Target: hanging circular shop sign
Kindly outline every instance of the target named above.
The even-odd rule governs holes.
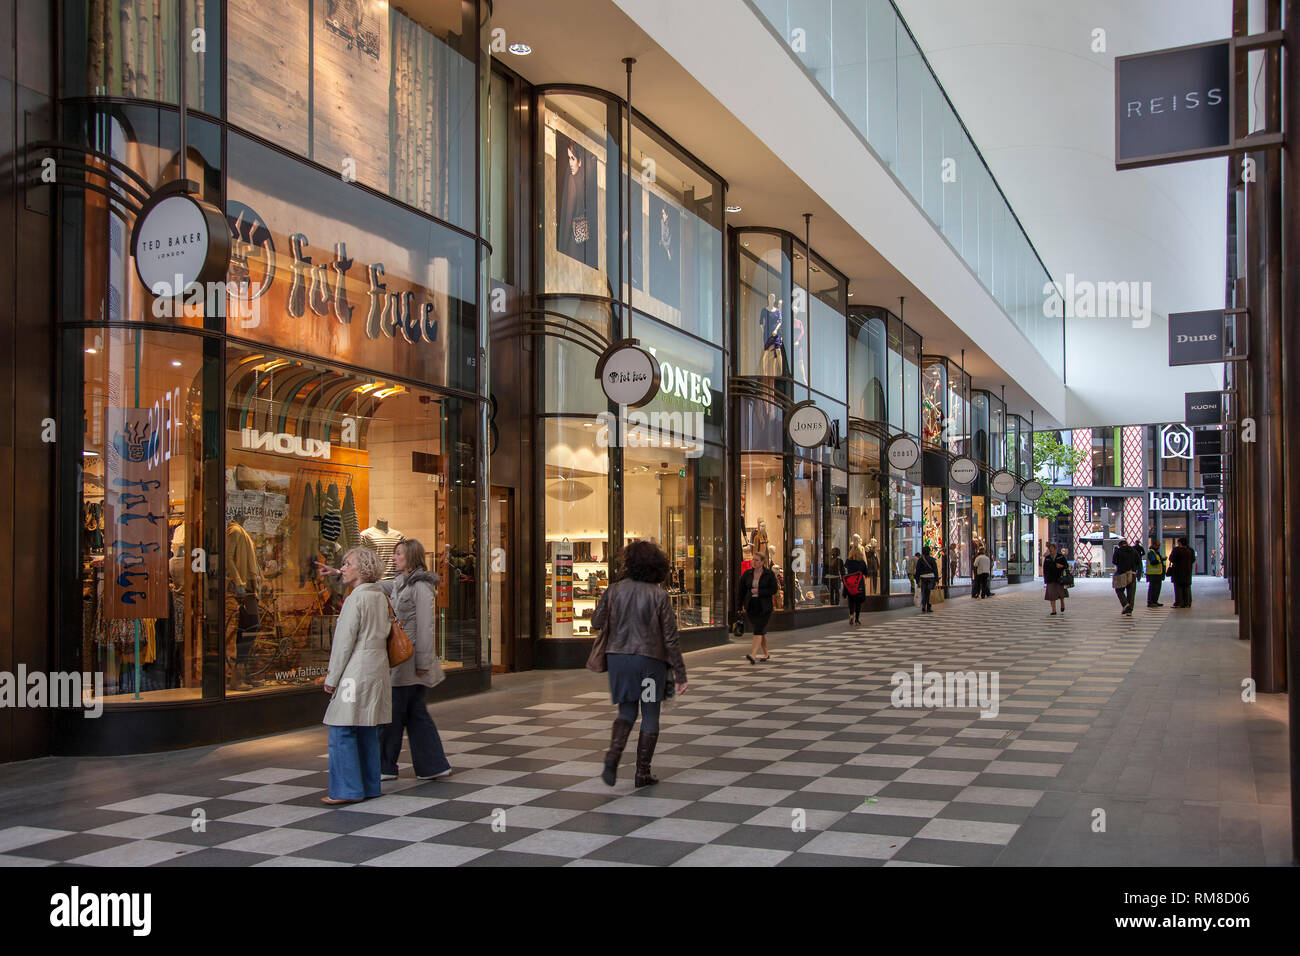
[[[1000,470],[994,474],[990,480],[990,486],[995,493],[1005,496],[1010,494],[1015,490],[1017,482],[1016,478],[1011,472],[1004,470]]]
[[[950,465],[950,478],[952,482],[965,485],[972,483],[979,474],[979,468],[976,462],[966,457],[960,457],[953,460]]]
[[[640,347],[637,339],[624,339],[611,344],[600,357],[597,363],[595,377],[600,381],[606,397],[613,404],[635,408],[645,406],[658,394],[660,386],[660,365],[648,351]]]
[[[131,247],[137,274],[143,286],[158,298],[176,298],[194,285],[225,281],[230,255],[230,232],[224,215],[215,207],[168,184],[155,193],[141,211],[132,230]]]
[[[920,449],[916,441],[905,435],[898,435],[889,442],[886,448],[886,456],[890,468],[899,471],[906,471],[916,465],[920,458]]]
[[[1044,487],[1039,481],[1035,480],[1025,481],[1021,488],[1021,494],[1024,499],[1030,502],[1034,502],[1041,498],[1044,492]]]
[[[826,413],[810,400],[798,404],[792,407],[787,416],[787,434],[796,445],[806,448],[812,448],[823,444],[830,433],[830,421]]]

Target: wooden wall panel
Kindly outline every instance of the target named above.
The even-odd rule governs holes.
[[[309,85],[308,0],[277,0],[273,5],[261,0],[229,0],[227,9],[228,77],[228,114],[230,121],[301,155],[308,154]]]

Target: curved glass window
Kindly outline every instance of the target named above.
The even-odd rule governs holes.
[[[747,231],[739,236],[737,253],[739,290],[737,300],[736,358],[738,375],[776,377],[790,375],[789,348],[791,333],[790,304],[791,296],[791,264],[780,235]]]
[[[855,311],[850,317],[852,336],[850,344],[850,415],[868,422],[885,422],[887,417],[886,389],[887,379],[886,323],[883,317]]]
[[[921,373],[922,393],[922,438],[927,445],[941,446],[947,433],[947,407],[948,393],[947,368],[943,362],[933,362],[925,366]]]

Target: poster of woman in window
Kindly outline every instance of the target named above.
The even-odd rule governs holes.
[[[596,160],[592,153],[562,133],[556,130],[556,196],[557,224],[556,247],[559,252],[578,260],[593,268],[598,267],[598,204]]]
[[[675,205],[652,193],[649,204],[650,280],[650,293],[652,297],[673,308],[679,308],[681,279],[680,213]]]

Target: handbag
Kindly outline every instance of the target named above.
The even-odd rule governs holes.
[[[1068,589],[1075,586],[1075,581],[1073,572],[1067,568],[1062,573],[1060,582],[1061,586]]]
[[[852,596],[861,596],[863,588],[863,576],[861,572],[855,572],[844,577],[843,582],[845,592]]]
[[[408,660],[414,655],[414,646],[409,636],[398,621],[390,600],[385,596],[390,615],[390,630],[387,643],[387,653],[390,667],[396,667]]]
[[[575,242],[580,244],[586,242],[589,237],[589,224],[586,215],[575,217],[572,224],[573,236]]]
[[[586,664],[587,668],[597,673],[603,673],[607,672],[606,649],[607,645],[606,628],[598,631]]]
[[[743,637],[745,626],[745,621],[743,611],[733,624],[731,630],[733,635],[738,638]]]

